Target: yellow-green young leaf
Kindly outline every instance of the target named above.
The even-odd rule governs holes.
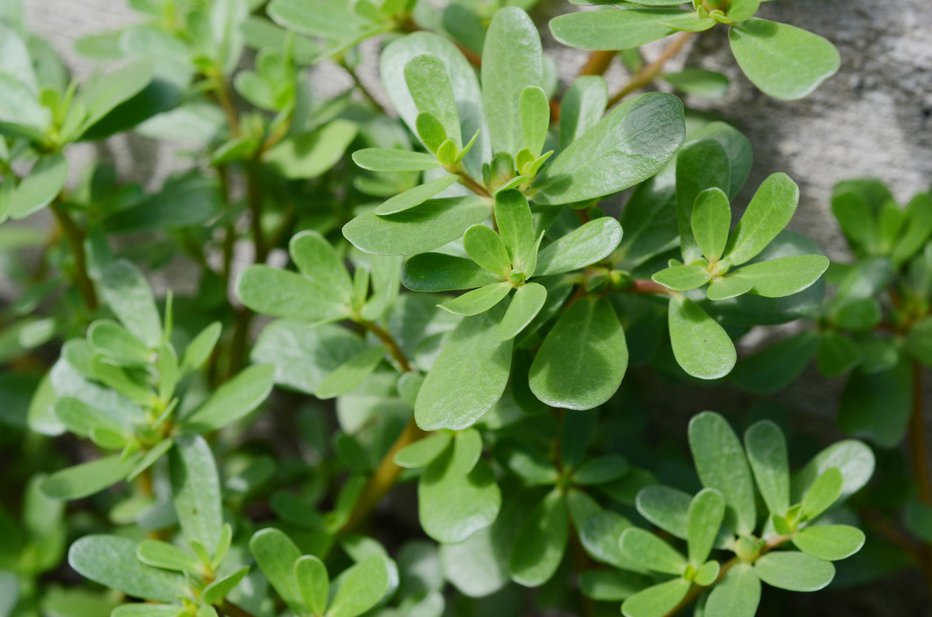
[[[858,552],[865,543],[865,534],[855,527],[847,525],[819,525],[806,528],[796,533],[792,542],[802,551],[812,556],[829,561],[845,559]]]
[[[180,371],[185,372],[192,371],[200,369],[209,358],[219,338],[222,331],[222,325],[218,322],[213,322],[198,334],[188,345],[183,354],[180,365]]]
[[[619,387],[627,367],[628,355],[624,331],[612,305],[607,299],[583,298],[568,308],[547,335],[530,368],[529,383],[531,390],[537,398],[551,406],[578,410],[591,409],[607,401]]]
[[[803,497],[801,504],[800,514],[807,520],[814,520],[823,513],[835,503],[841,495],[843,483],[843,477],[841,471],[833,467],[826,470],[817,477]]]
[[[415,406],[415,416],[418,426],[424,430],[435,430],[444,429],[459,430],[469,427],[490,409],[501,397],[507,383],[511,364],[512,340],[502,341],[497,327],[502,313],[497,310],[491,313],[463,319],[445,341],[437,358],[418,394]]]
[[[382,348],[368,348],[355,356],[336,369],[321,381],[315,393],[316,397],[322,399],[330,399],[350,392],[360,386],[376,368],[386,354]]]
[[[528,515],[512,547],[509,565],[512,579],[518,584],[528,587],[537,587],[548,581],[556,571],[565,553],[569,530],[569,519],[566,498],[560,490],[554,490],[545,497]]]
[[[573,271],[598,262],[609,256],[622,240],[622,229],[617,220],[607,215],[588,222],[546,246],[539,252],[535,275],[543,276]]]
[[[688,512],[692,499],[688,493],[668,487],[659,485],[645,487],[637,493],[635,505],[639,513],[652,524],[678,538],[686,540],[688,532]]]
[[[589,50],[620,50],[636,48],[674,33],[676,21],[691,16],[690,12],[673,9],[643,9],[637,8],[621,9],[609,8],[590,12],[574,12],[560,16],[550,21],[550,29],[556,39],[564,45]]]
[[[68,164],[63,155],[58,153],[42,156],[29,173],[12,192],[9,198],[8,213],[11,218],[18,219],[25,217],[48,205],[61,191],[67,178],[68,170]]]
[[[753,285],[753,293],[764,297],[777,298],[794,294],[804,290],[816,282],[828,268],[829,264],[828,258],[822,255],[792,255],[745,266],[735,273]]]
[[[41,485],[41,489],[47,496],[58,499],[69,500],[78,499],[92,495],[122,480],[127,477],[141,458],[135,455],[126,459],[117,454],[77,465],[51,474]]]
[[[500,303],[510,292],[513,288],[511,284],[506,282],[500,282],[487,285],[468,292],[438,305],[442,309],[458,315],[469,317],[485,313]]]
[[[692,500],[687,514],[688,555],[690,564],[697,568],[703,565],[710,553],[723,521],[725,513],[725,502],[721,493],[715,489],[706,488],[699,492]]]
[[[791,501],[798,502],[819,476],[830,468],[836,468],[843,474],[843,485],[839,499],[845,499],[862,488],[870,479],[873,473],[875,465],[875,458],[870,448],[863,443],[855,440],[844,440],[826,448],[818,454],[801,470],[793,477],[791,488]]]
[[[696,303],[682,296],[673,296],[670,301],[668,315],[668,325],[672,348],[676,361],[687,374],[700,379],[718,379],[728,374],[735,365],[737,357],[735,347],[725,330]]]
[[[242,566],[242,567],[227,575],[217,579],[204,588],[202,595],[203,602],[210,604],[220,604],[226,597],[242,580],[249,572],[250,566]]]
[[[740,68],[752,83],[769,96],[784,100],[793,100],[805,97],[813,91],[826,79],[836,73],[840,65],[840,56],[834,45],[822,37],[797,27],[754,17],[729,29],[730,46]]]
[[[441,167],[440,163],[433,155],[394,148],[367,148],[353,152],[352,158],[356,165],[369,171],[384,172],[422,171]]]
[[[491,212],[490,206],[482,197],[467,196],[461,197],[431,199],[420,207],[388,216],[381,216],[371,212],[360,215],[344,226],[343,234],[352,244],[364,252],[385,255],[413,255],[434,250],[460,238],[468,228],[486,220]]]
[[[783,433],[777,425],[770,421],[764,420],[754,423],[745,433],[744,442],[748,460],[758,488],[770,513],[782,517],[790,506],[790,486],[789,467],[786,443]]]
[[[714,301],[719,301],[740,296],[753,290],[753,285],[751,281],[738,275],[731,275],[714,279],[709,285],[706,290],[706,295],[709,300]]]
[[[550,114],[549,99],[543,89],[538,86],[527,86],[520,93],[520,121],[523,137],[523,147],[536,157],[542,153],[549,129],[550,121]]]
[[[676,153],[685,138],[682,101],[672,95],[659,93],[647,93],[633,98],[615,107],[599,122],[574,141],[553,160],[538,176],[535,185],[538,190],[534,197],[535,203],[555,205],[584,201],[609,195],[633,186],[656,174]]]
[[[478,531],[488,527],[495,521],[501,506],[501,494],[493,473],[487,464],[478,461],[481,454],[481,440],[476,432],[470,437],[463,433],[454,440],[453,446],[432,461],[425,470],[418,484],[419,515],[421,524],[426,534],[441,543],[460,543]]]
[[[709,261],[717,261],[723,254],[729,236],[731,221],[731,212],[730,203],[726,194],[720,188],[711,188],[701,192],[696,198],[691,215],[691,226],[696,242],[702,253]]]
[[[564,149],[577,138],[597,123],[601,119],[606,107],[608,99],[607,85],[603,77],[591,75],[577,78],[564,95],[560,105],[559,124],[559,138],[560,150]]]
[[[672,85],[676,90],[692,96],[706,98],[715,98],[723,96],[727,93],[730,82],[727,76],[721,73],[697,68],[686,68],[681,71],[673,73],[667,73],[663,75],[663,79]]]
[[[416,127],[416,133],[428,150],[436,155],[438,160],[442,165],[451,163],[441,156],[449,149],[455,154],[456,146],[452,140],[448,138],[444,125],[437,117],[430,113],[422,112],[418,114],[415,125]],[[446,150],[441,154],[441,148]],[[445,147],[444,144],[450,144]]]
[[[675,173],[676,177],[675,187],[677,208],[677,226],[679,231],[681,251],[684,263],[691,263],[703,255],[693,233],[692,222],[692,210],[700,193],[715,187],[731,193],[732,182],[731,178],[733,165],[726,145],[713,137],[708,137],[685,145],[677,156]]]
[[[755,617],[760,600],[761,590],[760,580],[751,564],[739,563],[730,569],[721,581],[716,584],[711,591],[705,605],[704,616],[709,617]]]
[[[471,259],[484,269],[500,277],[507,277],[511,270],[511,260],[501,237],[490,228],[484,225],[476,225],[469,228],[464,235],[463,242],[464,248]]]
[[[196,575],[200,572],[200,563],[193,553],[187,552],[176,546],[163,541],[146,539],[139,544],[136,549],[136,556],[143,564],[162,569],[180,572],[189,572]]]
[[[389,574],[385,558],[380,555],[374,554],[362,560],[341,574],[335,582],[336,590],[333,600],[327,613],[327,617],[356,617],[366,612],[376,605],[385,595],[389,590],[390,583]]]
[[[161,321],[152,291],[144,277],[130,261],[120,259],[111,263],[103,269],[100,281],[100,289],[104,300],[124,326],[137,338],[150,348],[158,346],[162,337]]]
[[[419,206],[456,183],[458,179],[455,175],[446,175],[435,180],[424,183],[397,195],[389,199],[376,208],[374,212],[380,215],[392,215]]]
[[[297,560],[294,565],[294,577],[305,606],[310,610],[313,615],[324,615],[328,604],[330,583],[327,569],[321,560],[314,556],[306,555]]]
[[[538,238],[535,236],[533,219],[528,202],[524,195],[516,190],[507,190],[498,192],[495,196],[494,214],[501,239],[505,246],[514,269],[525,274],[528,279],[536,271]]]
[[[720,573],[721,565],[718,561],[711,560],[702,564],[695,572],[693,579],[692,579],[695,584],[703,587],[709,587],[716,581]]]
[[[483,107],[489,128],[493,152],[505,152],[515,155],[523,146],[522,120],[522,91],[529,86],[540,86],[543,80],[543,60],[541,44],[537,28],[524,10],[516,7],[506,7],[496,12],[485,36],[481,74]]]
[[[297,614],[301,614],[303,599],[296,580],[294,570],[295,564],[301,556],[299,549],[284,533],[276,529],[269,528],[261,530],[252,536],[249,544],[250,550],[263,574],[284,602]]]
[[[760,5],[761,0],[732,0],[725,15],[734,22],[740,22],[751,18],[757,11]]]
[[[768,246],[787,225],[795,212],[799,198],[799,187],[784,173],[775,173],[765,179],[756,192],[732,234],[726,256],[733,266],[740,265],[755,257]]]
[[[515,337],[528,326],[541,310],[547,298],[547,291],[545,287],[535,282],[530,282],[518,288],[513,297],[499,326],[500,334],[504,341]]]
[[[679,265],[666,268],[655,273],[651,277],[653,281],[675,291],[686,291],[698,288],[707,283],[711,278],[711,276],[705,267],[698,265]]]
[[[458,149],[462,146],[462,138],[460,132],[460,124],[456,102],[445,66],[439,58],[429,53],[413,56],[404,66],[404,77],[409,92],[420,114],[429,114],[439,122],[446,137],[452,140]]]
[[[358,131],[357,125],[349,120],[335,119],[314,130],[287,137],[265,152],[261,159],[275,172],[288,179],[305,179],[316,178],[331,169],[342,159],[347,148],[354,140]]]
[[[703,412],[690,420],[688,432],[689,442],[696,469],[703,486],[716,489],[724,496],[728,510],[725,525],[741,534],[749,534],[754,531],[756,524],[755,494],[750,471],[744,451],[740,442],[728,422],[719,414],[712,412]]]
[[[473,260],[441,253],[423,253],[412,257],[405,262],[401,277],[402,284],[411,291],[430,292],[449,291],[475,288],[498,282],[499,277],[479,267]]]
[[[198,408],[182,421],[183,429],[201,433],[221,428],[242,418],[254,410],[267,398],[273,387],[275,370],[274,365],[252,365],[221,386]]]
[[[630,560],[654,572],[680,576],[688,565],[687,559],[675,549],[655,534],[639,528],[631,527],[624,531],[619,540],[622,553]]]
[[[822,560],[804,553],[793,551],[775,551],[767,554],[756,561],[754,569],[758,577],[764,582],[774,587],[791,591],[804,592],[817,591],[827,586],[835,576],[835,568],[830,562]]]
[[[409,469],[424,467],[428,465],[443,453],[451,441],[451,435],[446,432],[438,432],[412,443],[396,453],[394,460],[398,466]]]
[[[170,456],[170,469],[173,503],[184,537],[190,542],[199,542],[212,556],[218,547],[223,523],[220,481],[213,455],[208,444],[200,435],[178,438]]]
[[[244,270],[237,283],[237,295],[245,306],[261,314],[316,323],[337,320],[344,316],[345,306],[318,284],[296,273],[259,264],[251,266]]]
[[[650,587],[639,592],[625,600],[621,608],[622,614],[626,617],[666,617],[679,603],[689,590],[691,583],[683,578],[676,578]]]
[[[85,578],[115,590],[121,591],[132,597],[155,601],[172,602],[188,594],[188,585],[185,577],[180,574],[144,565],[136,557],[137,540],[107,535],[92,535],[81,538],[72,544],[68,554],[68,563],[76,571]]]

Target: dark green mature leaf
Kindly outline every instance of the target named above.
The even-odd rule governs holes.
[[[335,582],[337,588],[330,606],[327,612],[328,617],[358,617],[372,608],[383,598],[390,588],[390,577],[386,559],[382,555],[373,554],[357,563],[342,574]]]
[[[528,86],[541,86],[543,79],[543,60],[541,43],[536,26],[524,10],[517,7],[506,7],[495,12],[485,38],[481,74],[483,106],[490,133],[493,152],[505,152],[515,155],[524,146],[520,109],[523,89]]]
[[[274,366],[266,364],[251,366],[226,383],[222,385],[198,408],[183,420],[183,425],[186,429],[197,432],[205,432],[221,428],[242,418],[254,410],[267,398],[273,387],[275,370]]]
[[[668,324],[671,343],[675,359],[687,374],[702,379],[717,379],[728,374],[734,366],[737,358],[735,347],[725,330],[698,305],[690,299],[678,295],[671,297],[668,315]]]
[[[705,605],[704,617],[755,617],[760,600],[761,592],[760,580],[755,570],[750,564],[740,563],[732,567],[720,582],[716,584],[710,593]]]
[[[786,443],[783,433],[775,423],[765,420],[754,423],[745,433],[744,440],[748,460],[758,488],[770,513],[781,516],[785,514],[790,504],[790,486],[789,467]]]
[[[628,355],[624,332],[613,307],[606,299],[580,299],[565,311],[544,340],[530,368],[529,385],[536,397],[551,406],[572,409],[591,409],[607,401],[619,387],[627,367]]]
[[[569,531],[569,519],[566,498],[560,491],[554,490],[545,497],[528,516],[512,547],[510,562],[510,568],[512,579],[519,584],[528,587],[536,587],[545,583],[554,575],[564,555]]]
[[[758,577],[764,582],[772,586],[792,591],[806,592],[817,591],[827,586],[835,576],[835,568],[830,562],[822,560],[804,553],[793,551],[778,551],[766,554],[755,562],[754,569]]]
[[[768,246],[786,226],[792,217],[798,204],[799,196],[798,186],[785,173],[776,173],[769,176],[759,187],[737,225],[732,235],[725,255],[734,266],[743,264],[756,256]]]
[[[718,490],[706,488],[699,492],[692,500],[688,511],[687,523],[688,556],[690,564],[697,568],[704,564],[714,544],[725,515],[725,502],[723,496]]]
[[[473,260],[441,253],[422,253],[407,260],[404,265],[401,281],[404,286],[412,291],[429,292],[449,291],[474,288],[498,282],[499,277],[480,267]]]
[[[43,492],[50,497],[66,500],[78,499],[92,495],[126,478],[138,462],[140,457],[135,456],[124,460],[121,455],[113,455],[81,464],[52,473],[43,483],[41,487]]]
[[[461,237],[467,228],[486,220],[491,212],[490,205],[481,197],[467,196],[461,197],[432,199],[418,207],[388,216],[381,216],[371,212],[360,215],[344,226],[343,234],[352,244],[364,252],[385,255],[401,255],[408,256],[437,249]]]
[[[132,539],[105,535],[90,535],[77,540],[70,548],[67,561],[73,569],[86,578],[134,597],[157,601],[171,602],[187,595],[188,585],[184,576],[144,565],[136,557],[136,548],[137,542]]]
[[[190,542],[198,541],[212,556],[218,547],[223,522],[220,480],[212,452],[206,441],[201,436],[190,436],[177,439],[170,456],[171,481],[173,502],[184,537]]]
[[[450,334],[419,392],[415,407],[415,417],[419,426],[426,431],[443,429],[460,430],[472,425],[498,401],[504,391],[510,371],[512,340],[501,340],[498,328],[499,311],[494,311],[495,315],[485,314],[467,318]]]
[[[673,157],[685,138],[682,103],[677,98],[667,94],[649,93],[631,99],[614,108],[598,123],[574,141],[537,177],[534,201],[542,204],[559,205],[602,197],[626,189],[654,175]]]
[[[132,263],[126,260],[116,260],[105,267],[102,272],[100,282],[101,293],[105,301],[123,325],[140,340],[150,347],[158,346],[162,338],[161,320],[157,309],[152,291],[144,277]]]
[[[249,542],[250,551],[266,578],[284,602],[300,615],[303,599],[294,572],[294,568],[301,555],[296,545],[280,530],[269,528],[258,531]]]
[[[791,295],[799,292],[814,284],[828,268],[829,264],[828,258],[822,255],[794,255],[752,264],[745,266],[738,271],[736,275],[751,282],[753,286],[752,292],[765,297],[776,298]]]
[[[570,272],[598,262],[609,256],[620,243],[622,236],[622,229],[617,220],[612,217],[600,217],[584,224],[546,246],[539,252],[535,274],[541,276]]]
[[[591,50],[617,50],[637,48],[650,42],[664,38],[674,33],[680,24],[685,25],[696,20],[696,13],[671,9],[653,9],[625,8],[618,10],[613,8],[589,12],[575,12],[559,16],[550,22],[551,31],[557,40],[567,46]],[[708,18],[707,27],[713,26],[715,22]]]
[[[806,30],[785,24],[757,18],[752,18],[729,29],[729,39],[732,51],[741,69],[754,85],[770,96],[785,100],[793,100],[805,97],[813,91],[826,79],[836,73],[840,65],[840,57],[836,48],[827,40]]]
[[[905,435],[911,411],[911,396],[912,375],[907,362],[900,362],[895,366],[877,371],[869,372],[859,369],[852,372],[843,391],[838,412],[838,422],[842,429],[853,435],[867,437],[882,447],[892,447],[901,442]]]
[[[691,213],[691,227],[696,243],[704,256],[710,261],[717,261],[724,252],[730,231],[731,219],[731,212],[730,203],[726,194],[721,189],[712,187],[698,194]]]
[[[865,540],[865,534],[855,527],[847,525],[819,525],[806,528],[796,533],[792,541],[801,551],[817,558],[832,561],[844,559],[856,553],[863,547]]]
[[[704,412],[692,418],[689,424],[689,441],[697,472],[703,486],[718,489],[725,498],[728,509],[726,524],[731,528],[742,534],[752,533],[756,525],[756,512],[754,487],[745,454],[740,442],[728,422],[719,414],[712,412]]]
[[[676,578],[666,582],[650,587],[628,598],[622,605],[622,614],[626,617],[664,617],[672,611],[686,595],[692,583],[682,578]]]

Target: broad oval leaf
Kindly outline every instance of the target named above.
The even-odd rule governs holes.
[[[688,513],[691,502],[691,497],[688,493],[669,487],[658,485],[646,487],[638,492],[635,504],[639,513],[652,524],[678,538],[686,540],[688,531]]]
[[[100,280],[101,293],[105,301],[120,321],[129,331],[150,348],[158,346],[162,338],[162,330],[161,321],[152,291],[148,283],[136,267],[129,261],[121,259],[112,262],[103,269]]]
[[[691,582],[681,578],[676,578],[660,584],[652,586],[631,596],[622,605],[621,610],[624,617],[666,617],[680,602],[685,597],[691,586]]]
[[[315,615],[323,615],[326,610],[329,598],[329,590],[330,584],[327,569],[321,560],[314,556],[306,555],[298,559],[294,565],[294,574],[296,585],[306,607]]]
[[[576,270],[598,262],[609,256],[622,240],[622,229],[617,220],[607,215],[590,221],[559,238],[542,249],[538,254],[535,275],[540,276],[559,274]]]
[[[675,265],[656,272],[651,277],[653,281],[675,291],[687,291],[698,288],[706,284],[711,278],[711,276],[706,268],[700,265]]]
[[[529,325],[541,310],[547,298],[547,291],[544,286],[534,282],[529,282],[516,290],[502,320],[499,325],[500,335],[504,341],[515,337]]]
[[[507,277],[511,270],[511,259],[501,237],[492,229],[484,225],[476,225],[469,228],[464,235],[463,240],[464,248],[471,259],[484,269],[500,277]]]
[[[704,617],[754,617],[757,612],[761,594],[761,587],[760,580],[752,566],[744,563],[738,563],[727,572],[721,581],[717,583],[711,591],[705,605]]]
[[[800,292],[814,284],[829,267],[829,259],[822,255],[794,255],[757,263],[742,267],[736,274],[753,285],[752,293],[765,297],[776,298],[787,296]]]
[[[187,430],[198,432],[205,432],[221,428],[242,418],[258,407],[269,396],[274,383],[275,367],[270,364],[251,366],[226,383],[222,385],[199,407],[183,420],[182,425]]]
[[[675,359],[687,374],[700,379],[718,379],[728,374],[735,365],[737,358],[735,347],[725,330],[698,305],[690,299],[680,296],[673,296],[670,301],[668,312],[668,324],[671,343]]]
[[[301,556],[300,551],[287,535],[278,529],[268,528],[259,531],[251,537],[249,544],[250,551],[268,581],[286,604],[300,615],[303,604],[303,599],[294,572],[295,565]]]
[[[624,530],[619,540],[622,552],[629,560],[655,572],[679,576],[684,572],[688,564],[687,559],[670,545],[655,534],[639,528],[634,527]]]
[[[511,284],[506,282],[498,282],[475,289],[438,305],[441,308],[455,314],[463,316],[473,316],[486,312],[501,302],[510,292],[513,288]]]
[[[735,266],[743,264],[756,256],[767,247],[788,224],[798,206],[799,190],[795,182],[783,173],[776,173],[769,176],[758,188],[732,234],[725,257]]]
[[[308,278],[296,273],[259,264],[250,266],[243,271],[237,283],[236,293],[245,306],[258,313],[315,323],[335,320],[344,316],[346,309],[341,303]]]
[[[389,590],[390,583],[388,566],[385,557],[377,554],[373,554],[357,563],[341,574],[335,582],[337,588],[327,613],[328,617],[356,617],[366,612],[375,606],[385,595]]]
[[[796,533],[792,542],[803,552],[820,559],[835,561],[847,558],[856,553],[863,547],[865,540],[865,534],[857,528],[849,525],[819,525],[807,527]]]
[[[341,303],[348,303],[352,295],[352,281],[341,257],[326,239],[320,234],[314,231],[306,230],[296,235],[289,241],[289,252],[295,264],[301,273],[312,281],[320,289],[319,294],[333,299]]]
[[[550,580],[559,566],[565,552],[569,530],[569,514],[565,496],[559,490],[554,490],[545,497],[528,516],[512,547],[509,565],[512,579],[518,584],[528,587],[537,587]]]
[[[132,539],[106,535],[90,535],[77,540],[71,547],[68,554],[68,563],[73,569],[86,578],[103,585],[123,592],[130,596],[155,601],[171,602],[188,595],[188,585],[184,575],[143,565],[136,557],[137,542]]]
[[[756,561],[754,568],[756,573],[761,580],[769,585],[790,591],[805,592],[817,591],[825,587],[833,580],[835,573],[835,568],[830,562],[796,551],[777,551],[766,554]]]

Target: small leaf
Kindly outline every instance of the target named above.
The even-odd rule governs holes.
[[[413,469],[427,466],[444,452],[451,441],[451,434],[444,432],[437,432],[415,442],[398,451],[394,458],[395,463],[402,468]]]
[[[41,157],[30,172],[11,193],[8,208],[9,216],[14,219],[20,219],[26,217],[51,203],[61,191],[64,186],[68,173],[68,164],[63,155],[57,153]]]
[[[294,565],[294,575],[297,586],[305,605],[313,615],[323,615],[327,607],[329,596],[329,588],[330,584],[327,569],[321,560],[316,557],[306,555],[297,560]]]
[[[222,325],[218,322],[213,322],[197,335],[188,345],[182,357],[180,367],[183,372],[191,371],[200,369],[209,358],[219,338],[222,331]]]
[[[843,476],[838,468],[829,468],[817,477],[803,497],[801,504],[800,514],[807,520],[813,520],[822,514],[838,500],[841,494],[843,483]]]
[[[77,465],[51,474],[42,484],[41,489],[49,497],[66,500],[78,499],[92,495],[126,478],[133,469],[140,458],[136,457],[125,459],[120,455],[113,455]]]
[[[622,551],[628,559],[655,572],[680,576],[689,564],[685,557],[656,535],[639,528],[632,527],[624,531],[619,540]]]
[[[506,190],[498,192],[495,196],[494,212],[500,235],[515,270],[522,272],[528,277],[532,276],[536,270],[538,238],[535,236],[533,219],[527,200],[522,193],[516,190]]]
[[[567,13],[550,21],[550,29],[556,39],[561,43],[568,46],[590,50],[618,50],[638,48],[650,42],[664,38],[674,33],[676,20],[695,16],[688,12],[675,9],[652,9],[626,8],[621,10],[610,8],[596,11]]]
[[[789,467],[786,443],[783,433],[775,423],[766,420],[757,422],[746,430],[744,441],[748,460],[761,495],[771,514],[781,516],[785,514],[789,507],[790,493]]]
[[[208,604],[220,604],[226,597],[242,580],[249,572],[249,566],[244,566],[227,575],[219,578],[210,583],[202,592],[202,600]]]
[[[294,566],[301,556],[300,551],[284,533],[276,529],[269,528],[257,532],[251,539],[249,545],[252,554],[266,578],[284,602],[295,612],[300,614],[303,601],[294,572]]]
[[[778,551],[768,553],[756,561],[754,569],[758,577],[764,582],[774,587],[791,591],[804,592],[817,591],[827,586],[835,576],[835,568],[831,563],[803,553],[794,551]]]
[[[706,296],[711,301],[720,301],[740,296],[750,292],[753,288],[753,284],[750,280],[738,275],[731,275],[722,277],[716,278],[710,283],[706,290]]]
[[[523,136],[523,147],[529,151],[535,157],[540,155],[544,148],[550,124],[550,114],[549,99],[543,89],[538,86],[528,86],[523,89],[520,96],[520,120]]]
[[[751,564],[739,563],[732,567],[711,591],[705,605],[704,617],[755,617],[760,600],[761,590],[760,580]]]
[[[90,535],[77,540],[71,547],[68,554],[68,564],[83,577],[105,586],[125,593],[130,596],[155,601],[172,602],[187,595],[188,587],[185,577],[179,574],[151,567],[143,564],[136,557],[136,541],[128,538],[104,535]]]
[[[511,261],[507,250],[500,236],[490,228],[483,225],[474,225],[467,230],[463,239],[464,248],[471,259],[487,271],[501,277],[507,277],[511,270]]]
[[[103,269],[100,281],[102,297],[122,324],[137,338],[151,348],[158,346],[162,338],[161,321],[150,286],[140,272],[130,261],[120,259],[111,263]]]
[[[698,288],[709,282],[711,276],[705,267],[698,265],[678,265],[666,268],[655,273],[651,277],[653,281],[675,291],[686,291]]]
[[[855,527],[847,525],[819,525],[807,527],[795,534],[792,541],[801,551],[815,557],[829,561],[835,561],[847,558],[856,553],[864,546],[865,536],[863,532]]]
[[[275,370],[274,365],[252,365],[220,387],[198,408],[183,420],[183,425],[186,429],[201,433],[221,428],[242,418],[257,408],[269,395],[273,387]]]
[[[341,574],[336,582],[337,588],[326,617],[356,617],[366,612],[375,606],[389,590],[389,574],[385,558],[380,555],[371,555],[356,564]]]
[[[384,348],[370,347],[361,352],[336,369],[321,381],[315,393],[316,397],[323,400],[337,397],[350,392],[361,386],[377,367],[385,356]]]
[[[318,233],[313,231],[303,231],[293,237],[289,243],[289,252],[295,264],[301,273],[308,278],[319,288],[318,295],[323,295],[339,303],[348,303],[352,296],[352,281],[342,259],[326,239]]]
[[[690,67],[674,73],[665,73],[662,78],[672,85],[676,90],[691,96],[703,98],[715,98],[723,96],[727,93],[730,83],[729,77],[719,72]]]
[[[626,617],[665,617],[681,602],[691,587],[691,583],[683,578],[677,578],[649,587],[628,598],[622,605],[622,614]]]
[[[737,357],[735,347],[725,330],[696,303],[682,296],[673,296],[670,301],[668,315],[668,325],[672,348],[676,361],[688,375],[701,379],[717,379],[728,374],[735,365]]]
[[[688,552],[690,564],[698,568],[705,562],[710,553],[723,521],[725,513],[725,503],[721,493],[717,490],[708,488],[702,490],[693,498],[688,511],[687,527],[688,539]]]
[[[515,582],[526,587],[537,587],[550,580],[559,566],[565,552],[569,530],[569,519],[565,496],[555,489],[545,497],[528,516],[513,545],[509,565],[512,578]]]
[[[570,409],[591,409],[607,401],[618,390],[626,370],[628,357],[624,332],[614,308],[608,300],[584,298],[573,304],[562,314],[544,340],[530,368],[529,383],[531,390],[537,398],[551,406]]]
[[[607,455],[601,457],[588,460],[577,468],[573,474],[573,481],[579,485],[595,485],[607,483],[620,477],[630,470],[630,466],[624,457],[617,455]]]
[[[738,270],[736,274],[753,285],[753,293],[770,298],[778,298],[794,294],[804,290],[813,284],[819,279],[829,266],[829,259],[822,255],[794,255],[748,265]]]
[[[725,257],[735,266],[743,264],[756,256],[768,246],[786,226],[795,212],[799,198],[799,187],[784,173],[774,173],[764,180],[753,197],[732,234]]]
[[[864,443],[854,440],[845,440],[828,447],[819,453],[800,471],[793,478],[791,487],[793,501],[799,501],[817,478],[828,469],[836,468],[843,474],[843,484],[839,499],[845,499],[862,488],[871,479],[875,466],[875,458],[871,450]]]
[[[352,159],[362,169],[379,172],[392,172],[423,171],[441,167],[440,163],[433,155],[429,154],[398,149],[378,148],[367,148],[353,152]]]
[[[693,206],[691,217],[691,227],[697,244],[705,257],[710,261],[717,261],[723,254],[729,236],[731,221],[731,212],[730,203],[727,196],[721,189],[711,188],[699,193]]]
[[[403,192],[389,199],[376,208],[374,212],[380,215],[392,215],[419,206],[456,183],[458,179],[455,175],[447,175],[425,183]]]
[[[659,485],[646,487],[638,492],[636,499],[636,507],[639,513],[652,524],[678,538],[687,539],[688,519],[688,512],[692,499],[688,493],[668,487]]]
[[[171,544],[157,540],[145,539],[136,548],[136,557],[144,564],[161,569],[196,574],[200,572],[200,564],[195,556]]]
[[[420,114],[428,114],[439,122],[446,137],[452,140],[457,149],[463,145],[457,108],[448,73],[442,61],[435,55],[427,53],[413,56],[404,66],[405,83]]]
[[[547,298],[547,291],[544,286],[534,282],[530,282],[517,289],[499,326],[500,333],[502,340],[508,340],[514,338],[529,325],[541,310]]]
[[[220,531],[223,525],[220,480],[212,452],[206,441],[200,436],[178,438],[170,456],[170,466],[173,503],[184,537],[190,542],[199,542],[212,556],[219,545]]]
[[[262,161],[275,172],[290,180],[300,180],[316,178],[330,170],[342,160],[347,148],[354,141],[359,129],[355,123],[342,119],[334,119],[311,131],[299,133],[286,137],[262,154]]]
[[[487,285],[468,292],[438,305],[441,308],[455,314],[465,316],[474,316],[488,311],[501,302],[510,292],[513,288],[511,284],[506,282],[500,282]]]
[[[535,275],[542,276],[570,272],[597,263],[610,255],[622,240],[622,229],[617,220],[612,217],[600,217],[584,224],[546,246],[539,252]]]

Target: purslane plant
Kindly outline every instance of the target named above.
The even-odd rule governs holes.
[[[0,0],[0,216],[0,252],[45,246],[36,270],[0,263],[22,294],[3,312],[0,443],[16,463],[1,485],[23,494],[0,512],[0,617],[192,617],[517,615],[554,607],[570,613],[662,617],[693,608],[707,617],[753,616],[766,597],[761,585],[813,592],[833,582],[836,562],[860,551],[865,522],[889,535],[891,512],[903,512],[911,538],[904,554],[932,572],[928,549],[932,504],[921,441],[921,364],[928,364],[930,199],[923,193],[902,210],[879,183],[867,180],[840,183],[832,205],[857,261],[832,265],[811,240],[786,229],[800,201],[797,185],[781,172],[764,179],[737,218],[753,158],[748,140],[728,123],[692,117],[671,93],[633,93],[660,78],[685,92],[720,91],[715,75],[662,72],[685,36],[648,65],[636,47],[671,34],[727,25],[737,62],[756,86],[779,99],[804,96],[838,68],[835,48],[814,34],[754,17],[759,3],[635,2],[557,17],[550,26],[560,42],[620,53],[632,81],[612,95],[601,75],[616,55],[596,51],[562,90],[529,11],[534,1],[258,0],[132,1],[139,23],[79,40],[78,51],[105,66],[85,82],[71,80],[48,46],[25,30],[18,2]],[[830,377],[853,371],[838,411],[841,427],[882,447],[896,446],[909,431],[917,494],[852,499],[874,473],[875,455],[859,441],[838,441],[791,475],[785,434],[761,404],[731,421],[748,426],[741,441],[722,414],[702,412],[688,424],[690,463],[676,433],[654,441],[651,374],[683,388],[730,385],[763,396],[789,387],[813,357]],[[67,183],[71,146],[129,131],[170,142],[193,161],[154,189],[123,181],[107,164],[93,164],[75,184]],[[739,357],[737,342],[750,330],[805,320],[815,327]],[[350,77],[350,90],[323,98],[309,67],[329,59]],[[378,39],[380,93],[357,71],[368,39]],[[15,221],[50,207],[56,228],[46,239]],[[896,473],[895,461],[880,456],[879,474]],[[67,566],[95,585],[78,585]]]

